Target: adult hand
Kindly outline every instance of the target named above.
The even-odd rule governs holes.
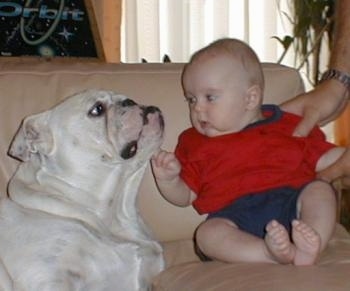
[[[282,104],[281,108],[286,111],[303,116],[302,120],[295,129],[294,134],[296,136],[307,136],[312,129],[317,124],[321,126],[324,125],[338,117],[343,111],[348,103],[348,97],[349,93],[343,84],[336,80],[326,80],[318,85],[312,90],[306,93],[299,95],[292,99]]]
[[[338,81],[334,80],[327,80],[316,86],[314,90],[298,96],[282,104],[282,109],[302,116],[303,117],[301,121],[294,130],[294,136],[307,136],[315,125],[324,125],[338,117],[344,110],[348,103],[348,97],[349,93],[345,86]],[[340,178],[343,186],[350,187],[350,149],[347,149],[339,159],[329,167],[318,173],[318,177],[329,182],[332,182]]]

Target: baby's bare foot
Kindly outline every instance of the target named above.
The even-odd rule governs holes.
[[[295,246],[291,243],[288,232],[283,225],[274,220],[273,220],[267,224],[266,229],[267,233],[265,237],[265,243],[269,251],[275,260],[280,263],[285,264],[292,263],[294,259],[295,253]]]
[[[315,263],[318,257],[320,251],[321,241],[319,234],[312,228],[303,222],[299,220],[294,220],[292,223],[292,238],[296,249],[295,250],[294,265],[311,265]]]

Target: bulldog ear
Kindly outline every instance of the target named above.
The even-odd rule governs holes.
[[[31,154],[38,153],[46,155],[49,154],[53,147],[53,138],[52,133],[48,125],[48,120],[49,112],[45,112],[30,116],[24,119],[20,127],[14,137],[11,143],[8,154],[13,157],[22,161],[27,161],[31,158]]]

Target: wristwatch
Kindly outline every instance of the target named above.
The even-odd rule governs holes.
[[[321,82],[327,80],[332,79],[336,80],[340,82],[349,90],[350,90],[350,75],[335,69],[329,69],[323,73],[321,78]]]

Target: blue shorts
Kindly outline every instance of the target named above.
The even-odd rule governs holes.
[[[230,205],[218,211],[208,215],[207,219],[216,218],[225,218],[230,220],[236,224],[238,228],[259,237],[263,238],[266,234],[265,227],[273,219],[284,225],[289,232],[291,231],[291,221],[297,218],[297,200],[303,188],[299,189],[294,189],[287,187],[270,190],[263,193],[246,195],[236,200]]]

